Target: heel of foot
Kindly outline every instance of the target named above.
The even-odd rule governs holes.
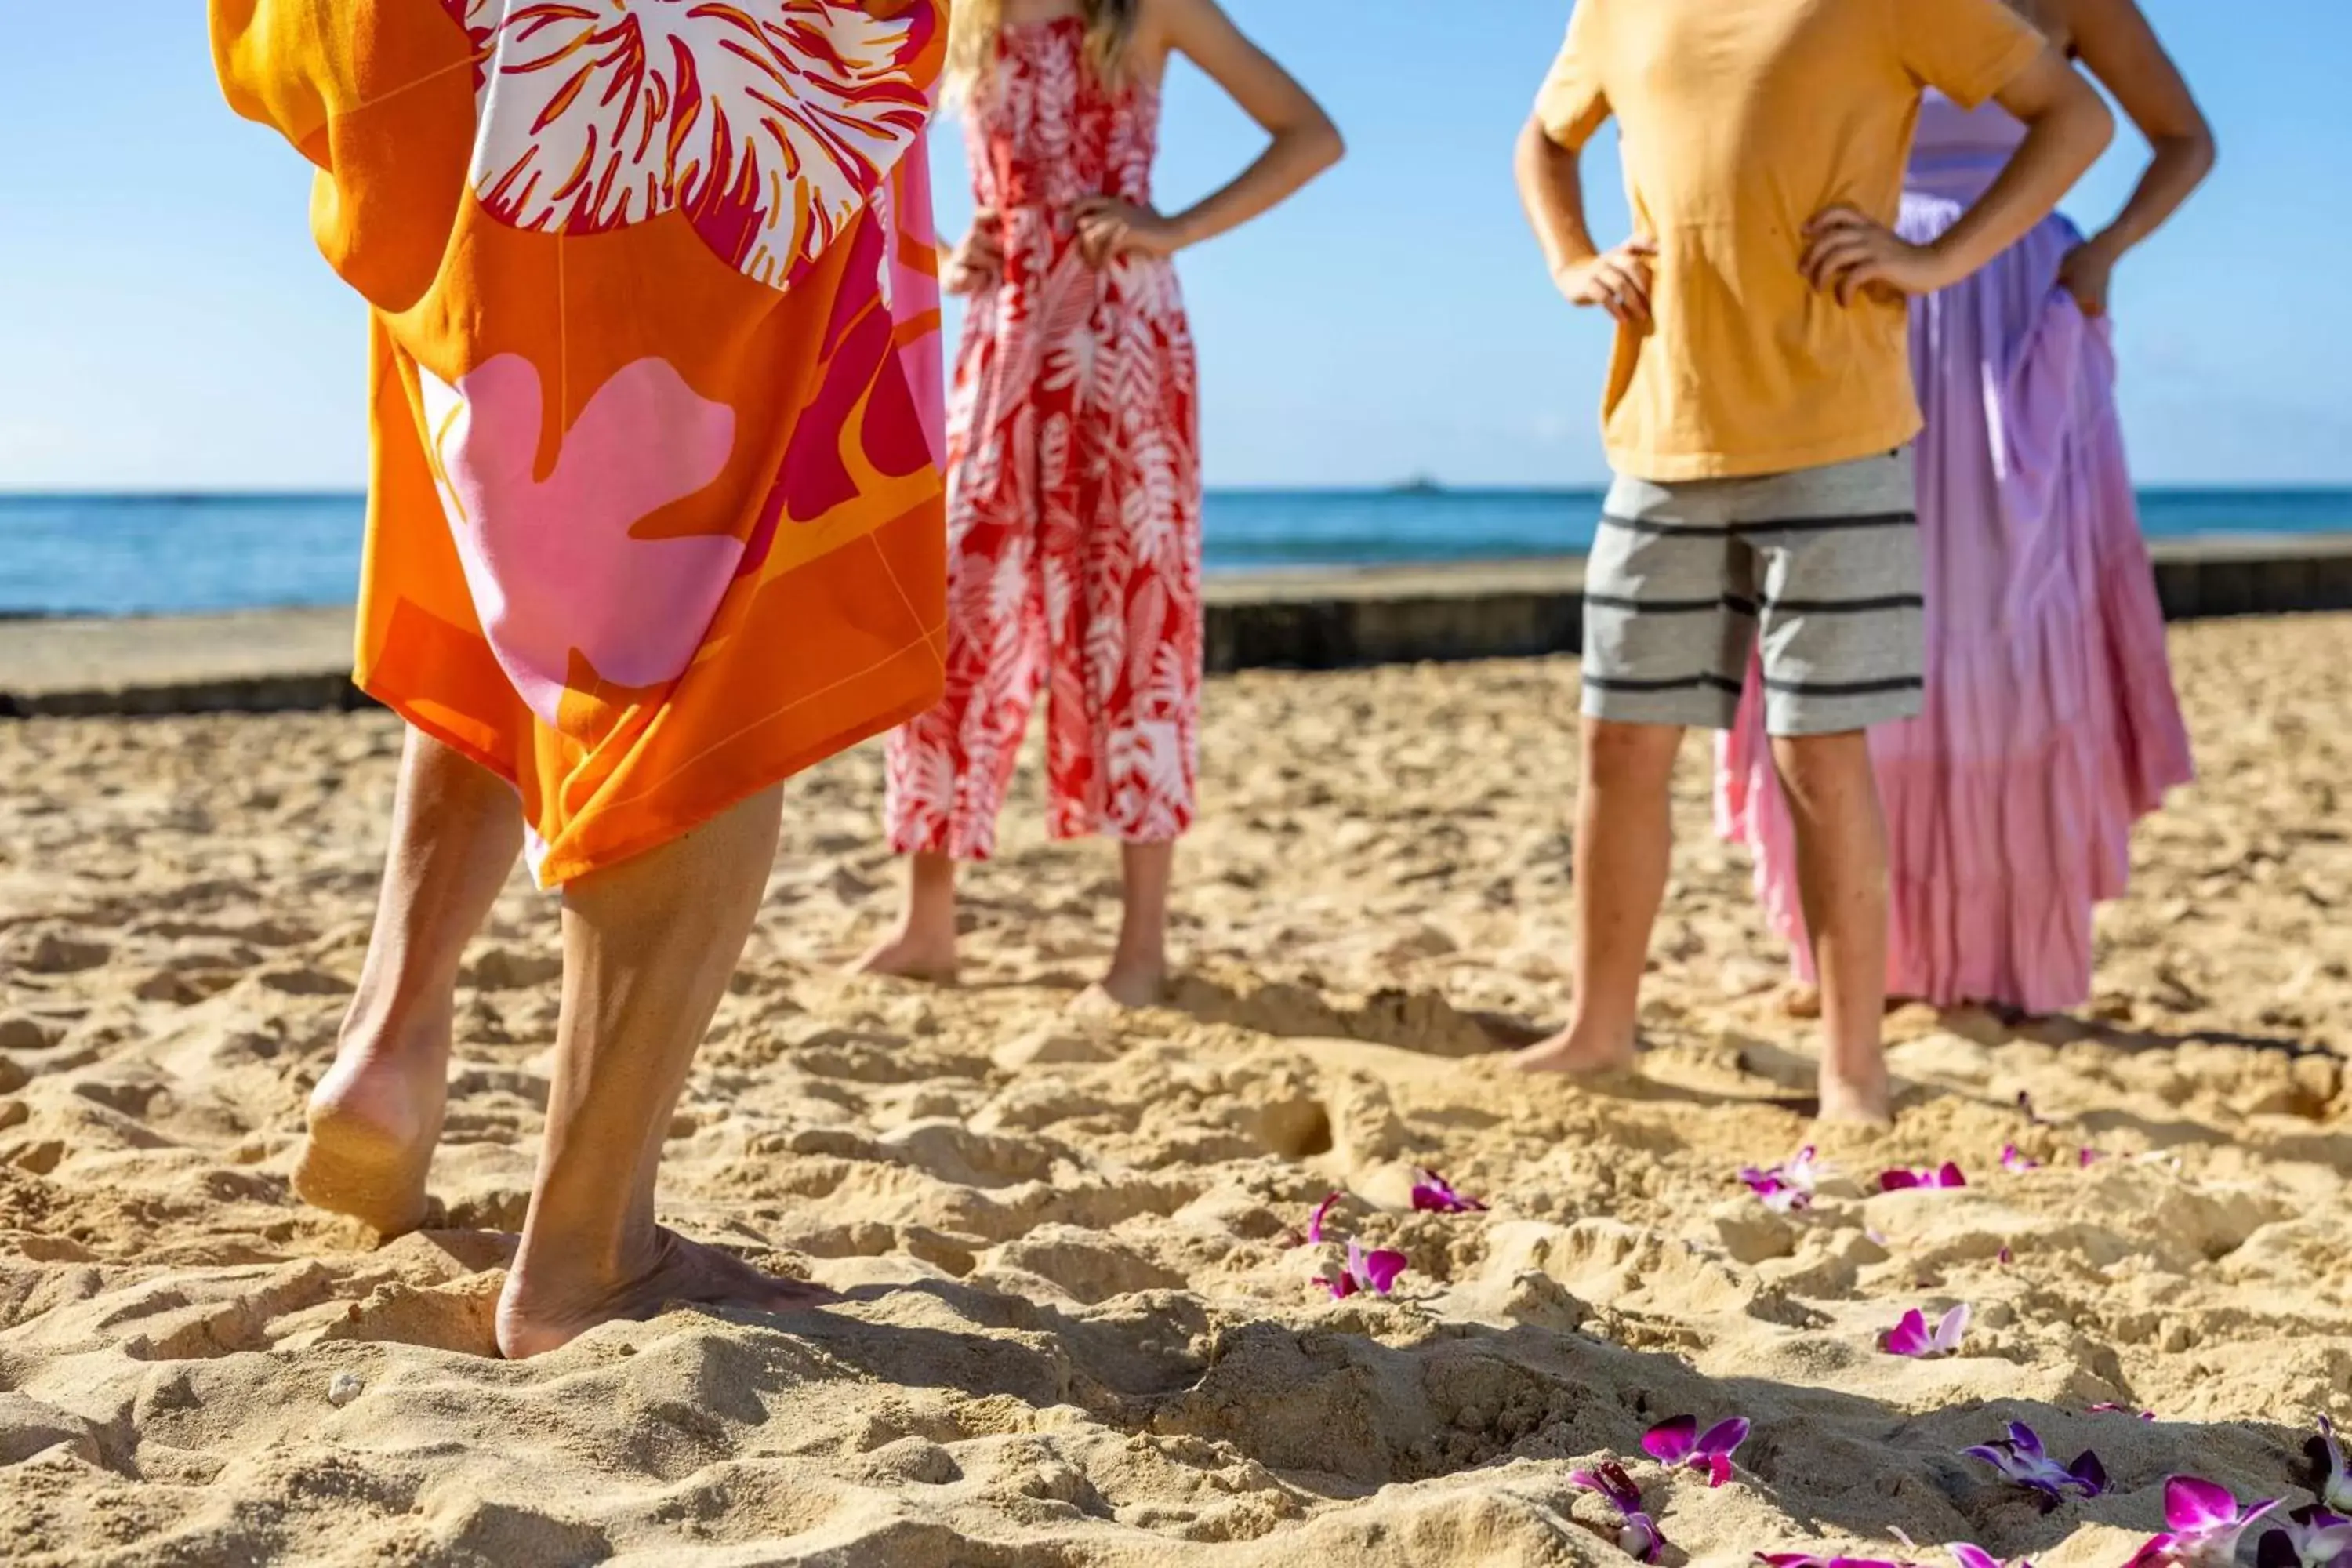
[[[314,1107],[309,1117],[309,1131],[291,1179],[297,1194],[313,1206],[357,1218],[388,1238],[419,1227],[426,1216],[425,1169],[431,1152],[420,1162],[415,1145],[373,1123],[331,1108]]]

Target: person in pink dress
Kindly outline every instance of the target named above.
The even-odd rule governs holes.
[[[948,982],[957,973],[956,866],[993,854],[998,817],[1036,697],[1046,693],[1049,829],[1057,839],[1107,834],[1122,843],[1125,902],[1118,945],[1099,990],[1125,1006],[1157,1001],[1166,984],[1165,913],[1176,842],[1193,822],[1202,644],[1197,383],[1194,351],[1171,257],[1271,209],[1342,156],[1341,137],[1314,100],[1208,0],[957,0],[950,47],[950,92],[965,104],[977,217],[950,264],[947,287],[970,298],[949,416],[950,607],[944,700],[891,737],[887,823],[893,849],[912,858],[909,900],[900,926],[860,962],[865,971]],[[1264,153],[1232,183],[1183,212],[1162,216],[1151,198],[1163,74],[1174,53],[1194,61],[1269,133]]]
[[[1870,743],[1887,823],[1891,879],[1888,994],[1947,1006],[1975,1002],[2036,1016],[2077,1006],[2091,995],[2095,906],[2125,891],[2130,827],[2192,774],[2189,741],[2170,679],[2162,619],[2118,427],[2107,300],[2116,262],[2170,216],[2212,166],[2214,141],[2189,89],[2133,0],[2010,0],[2110,90],[2149,142],[2154,155],[2133,196],[2112,224],[2091,237],[2053,216],[1976,277],[1911,305],[1912,361],[1927,423],[1917,451],[1927,651],[1924,712],[1873,731]],[[1795,952],[1794,1011],[1812,1011],[1816,979],[1797,892],[1794,831],[1766,742],[1757,672],[1751,668],[1738,723],[1722,744],[1717,803],[1719,828],[1751,849],[1765,912]],[[1969,112],[1930,92],[1914,144],[1900,227],[1906,240],[1931,241],[1997,176],[2025,129],[1996,104]]]

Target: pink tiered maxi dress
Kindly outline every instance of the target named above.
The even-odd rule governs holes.
[[[1927,423],[1917,451],[1927,595],[1927,702],[1921,716],[1872,731],[1871,748],[1888,822],[1891,880],[1890,993],[1944,1005],[1978,1001],[2045,1014],[2081,1005],[2092,993],[2094,907],[2126,890],[2130,827],[2192,774],[2189,741],[2170,677],[2161,614],[2117,425],[2109,324],[2085,317],[2056,281],[2060,262],[2082,237],[2054,216],[1967,283],[1914,303],[1911,324],[1914,371]],[[1718,829],[1754,852],[1758,890],[1773,927],[1791,942],[1801,980],[1815,981],[1797,890],[1793,831],[1766,739],[1753,668],[1737,728],[1721,742],[1717,800]],[[1941,234],[1990,183],[2025,133],[1997,104],[1969,112],[1931,92],[1922,113],[1899,226],[1915,242]]]

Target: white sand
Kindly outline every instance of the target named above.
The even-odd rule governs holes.
[[[2342,1053],[2352,1047],[2352,618],[2202,626],[2176,640],[2208,779],[2140,837],[2136,892],[2105,917],[2096,1016],[2011,1033],[1981,1016],[1897,1015],[1900,1129],[1827,1142],[1847,1173],[1957,1158],[1969,1191],[1828,1198],[1797,1224],[1766,1215],[1732,1176],[1801,1142],[1806,1031],[1784,1017],[1740,858],[1707,838],[1698,746],[1681,788],[1685,837],[1656,966],[1648,1084],[1608,1093],[1513,1079],[1487,1053],[1518,1024],[1555,1021],[1564,1003],[1574,668],[1566,661],[1236,679],[1211,687],[1206,822],[1183,863],[1181,1008],[1106,1024],[1066,1011],[1108,952],[1116,862],[1101,847],[1047,847],[1025,784],[1001,862],[971,879],[968,986],[951,993],[836,976],[895,904],[871,747],[797,788],[765,918],[672,1134],[666,1216],[696,1234],[851,1292],[820,1315],[755,1322],[688,1311],[605,1330],[528,1367],[489,1360],[488,1313],[528,1186],[556,1009],[552,904],[517,883],[469,964],[449,1133],[434,1180],[450,1226],[377,1251],[288,1192],[302,1096],[324,1063],[365,941],[398,730],[383,716],[0,726],[0,1560],[30,1563],[1302,1564],[1453,1568],[1624,1563],[1566,1476],[1672,1414],[1754,1417],[1738,1479],[1720,1491],[1634,1466],[1684,1562],[1735,1564],[1754,1550],[1969,1541],[2053,1568],[2113,1568],[2158,1521],[2162,1477],[2194,1469],[2255,1497],[2284,1494],[2311,1416],[2352,1408],[2352,1247]],[[2064,1458],[2095,1444],[2116,1488],[2047,1516],[1956,1452],[2021,1415]],[[1411,1255],[1396,1300],[1331,1303],[1311,1281],[1337,1253],[1288,1245],[1316,1199],[1340,1187],[1336,1226]],[[1979,1314],[1961,1358],[1914,1364],[1874,1348],[1904,1310],[1963,1300]],[[1495,1211],[1461,1219],[1400,1213],[1412,1164],[1441,1166]],[[1994,1157],[2012,1139],[2053,1168],[2007,1176]],[[2103,1399],[2155,1408],[2158,1424],[2084,1413]],[[2058,1126],[2029,1127],[2012,1106],[2024,1089]]]

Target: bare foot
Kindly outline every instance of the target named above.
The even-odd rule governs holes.
[[[1120,1009],[1130,1010],[1156,1006],[1166,1000],[1169,993],[1169,972],[1164,957],[1136,959],[1117,955],[1104,978],[1088,990],[1106,998]]]
[[[509,1360],[520,1360],[554,1351],[603,1322],[651,1319],[676,1303],[724,1306],[772,1312],[807,1310],[838,1300],[835,1294],[812,1283],[772,1277],[723,1251],[688,1240],[667,1228],[656,1228],[653,1261],[632,1278],[614,1283],[565,1280],[542,1285],[520,1261],[509,1277],[497,1310],[496,1337],[501,1352]]]
[[[1633,1038],[1608,1039],[1582,1035],[1573,1027],[1514,1053],[1508,1060],[1519,1071],[1591,1077],[1628,1070],[1633,1067],[1637,1055]]]
[[[853,966],[855,973],[903,978],[948,986],[957,981],[959,965],[956,939],[952,931],[943,937],[904,927],[866,952]]]
[[[292,1175],[296,1193],[315,1207],[356,1217],[387,1239],[421,1227],[427,1215],[426,1180],[446,1111],[449,1020],[446,1016],[411,1031],[395,1046],[364,1045],[348,1037],[331,1068],[310,1098],[307,1136]]]
[[[1884,1068],[1863,1072],[1840,1072],[1824,1063],[1819,1078],[1819,1120],[1824,1122],[1883,1126],[1890,1126],[1894,1120],[1890,1082]]]

